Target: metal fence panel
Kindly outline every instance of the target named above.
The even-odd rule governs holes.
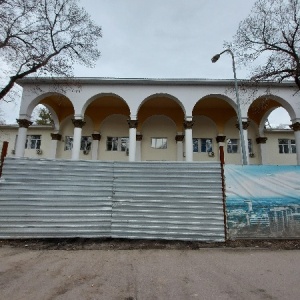
[[[222,199],[222,186],[220,165],[216,163],[185,163],[163,162],[120,163],[116,162],[114,170],[114,188],[112,228],[112,236],[120,238],[158,239],[194,240],[205,241],[224,241],[224,221]]]
[[[161,239],[216,241],[224,241],[224,223],[221,172],[219,163],[138,162],[132,163],[88,161],[80,161],[36,159],[17,159],[7,158],[4,165],[4,174],[0,184],[0,238],[110,237],[118,238]]]
[[[11,159],[7,157],[4,165],[3,176],[0,185],[0,238],[47,238],[70,237],[109,237],[111,225],[112,187],[113,170],[112,163],[83,161],[75,162],[64,160]]]

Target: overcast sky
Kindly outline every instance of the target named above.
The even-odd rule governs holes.
[[[75,76],[82,77],[110,77],[133,78],[192,78],[229,79],[233,77],[231,57],[225,54],[216,64],[211,64],[211,56],[222,51],[224,41],[230,41],[235,33],[239,24],[250,12],[255,0],[136,0],[80,0],[82,4],[90,14],[93,20],[102,27],[103,36],[98,43],[101,51],[101,57],[97,62],[95,68],[89,69],[79,66],[75,66]],[[18,115],[19,105],[6,106],[6,110],[12,111],[5,122],[12,123]],[[237,78],[247,78],[248,71],[244,69],[237,69]],[[289,123],[289,117],[281,118],[275,123]]]

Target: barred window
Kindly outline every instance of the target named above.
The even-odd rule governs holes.
[[[92,140],[91,136],[82,136],[81,139],[80,150],[90,150],[91,148]],[[73,146],[73,136],[66,136],[65,139],[65,146],[64,150],[66,151],[68,150],[72,150]]]
[[[212,139],[208,138],[193,138],[193,152],[212,152]]]
[[[109,151],[119,151],[124,152],[126,151],[128,147],[129,139],[128,137],[107,137],[106,146],[106,150]]]
[[[67,150],[72,150],[73,146],[73,136],[66,136],[65,139],[65,146],[64,150],[66,151]]]

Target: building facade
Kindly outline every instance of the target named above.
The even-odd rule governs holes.
[[[18,157],[45,157],[49,158],[124,161],[213,161],[220,160],[220,151],[224,151],[225,162],[229,164],[241,164],[240,135],[237,119],[237,108],[234,87],[234,82],[225,80],[159,79],[120,79],[98,78],[78,78],[72,85],[64,79],[55,82],[51,79],[34,79],[26,78],[18,82],[23,88],[23,93],[18,124],[18,128],[13,126],[2,126],[1,139],[9,140],[9,154]],[[299,97],[293,83],[266,83],[255,87],[243,82],[239,91],[244,140],[248,164],[300,164],[300,104]],[[279,106],[285,108],[291,117],[290,130],[269,130],[265,128],[265,123],[270,113]],[[39,104],[44,104],[50,111],[54,121],[53,127],[34,126],[30,120],[33,109]]]

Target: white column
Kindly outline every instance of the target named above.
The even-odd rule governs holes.
[[[260,149],[260,156],[261,164],[263,165],[267,165],[268,163],[267,147],[266,140],[267,142],[267,137],[259,137],[255,139],[258,145],[259,143]]]
[[[81,119],[72,119],[72,121],[74,125],[73,145],[72,152],[72,160],[79,160],[81,142],[82,128],[84,126],[85,122]]]
[[[139,133],[137,133],[136,138],[136,161],[141,161],[142,159],[141,150],[142,138],[143,136]]]
[[[246,154],[247,164],[249,164],[249,154],[248,139],[248,131],[247,129],[243,129],[244,131],[244,138],[245,148]]]
[[[130,162],[134,162],[136,157],[136,136],[138,121],[136,120],[128,120],[129,130],[129,160]]]
[[[51,133],[51,139],[52,137],[51,145],[50,158],[56,159],[54,158],[56,158],[58,143],[58,141],[61,141],[61,136],[62,138],[61,134],[57,133]]]
[[[175,138],[177,146],[177,161],[183,161],[183,144],[184,134],[183,136],[181,132],[178,132]]]
[[[247,163],[245,164],[249,164],[249,157],[248,140],[248,133],[247,129],[249,126],[250,122],[248,121],[242,121],[244,141],[246,158]],[[236,124],[236,129],[237,127],[240,131],[239,127],[239,124]],[[242,146],[241,142],[242,142],[240,139],[240,149],[242,149],[241,144]],[[242,153],[242,150],[239,152]],[[242,157],[241,158],[242,160]]]
[[[290,126],[294,131],[296,147],[296,153],[297,165],[300,165],[300,122],[296,122],[294,123]]]
[[[91,149],[92,147],[91,151],[92,150],[91,156],[92,154],[92,160],[98,160],[99,145],[101,138],[101,136],[99,132],[94,132],[92,135],[92,140],[93,138],[92,145]]]
[[[25,151],[25,147],[27,136],[27,130],[30,125],[32,125],[32,122],[26,119],[17,119],[17,123],[19,124],[18,135],[16,146],[16,150],[15,155],[17,157],[24,157]]]
[[[184,122],[185,134],[185,148],[186,162],[192,162],[193,160],[193,148],[192,131],[192,127],[194,123],[192,120],[187,120]]]

